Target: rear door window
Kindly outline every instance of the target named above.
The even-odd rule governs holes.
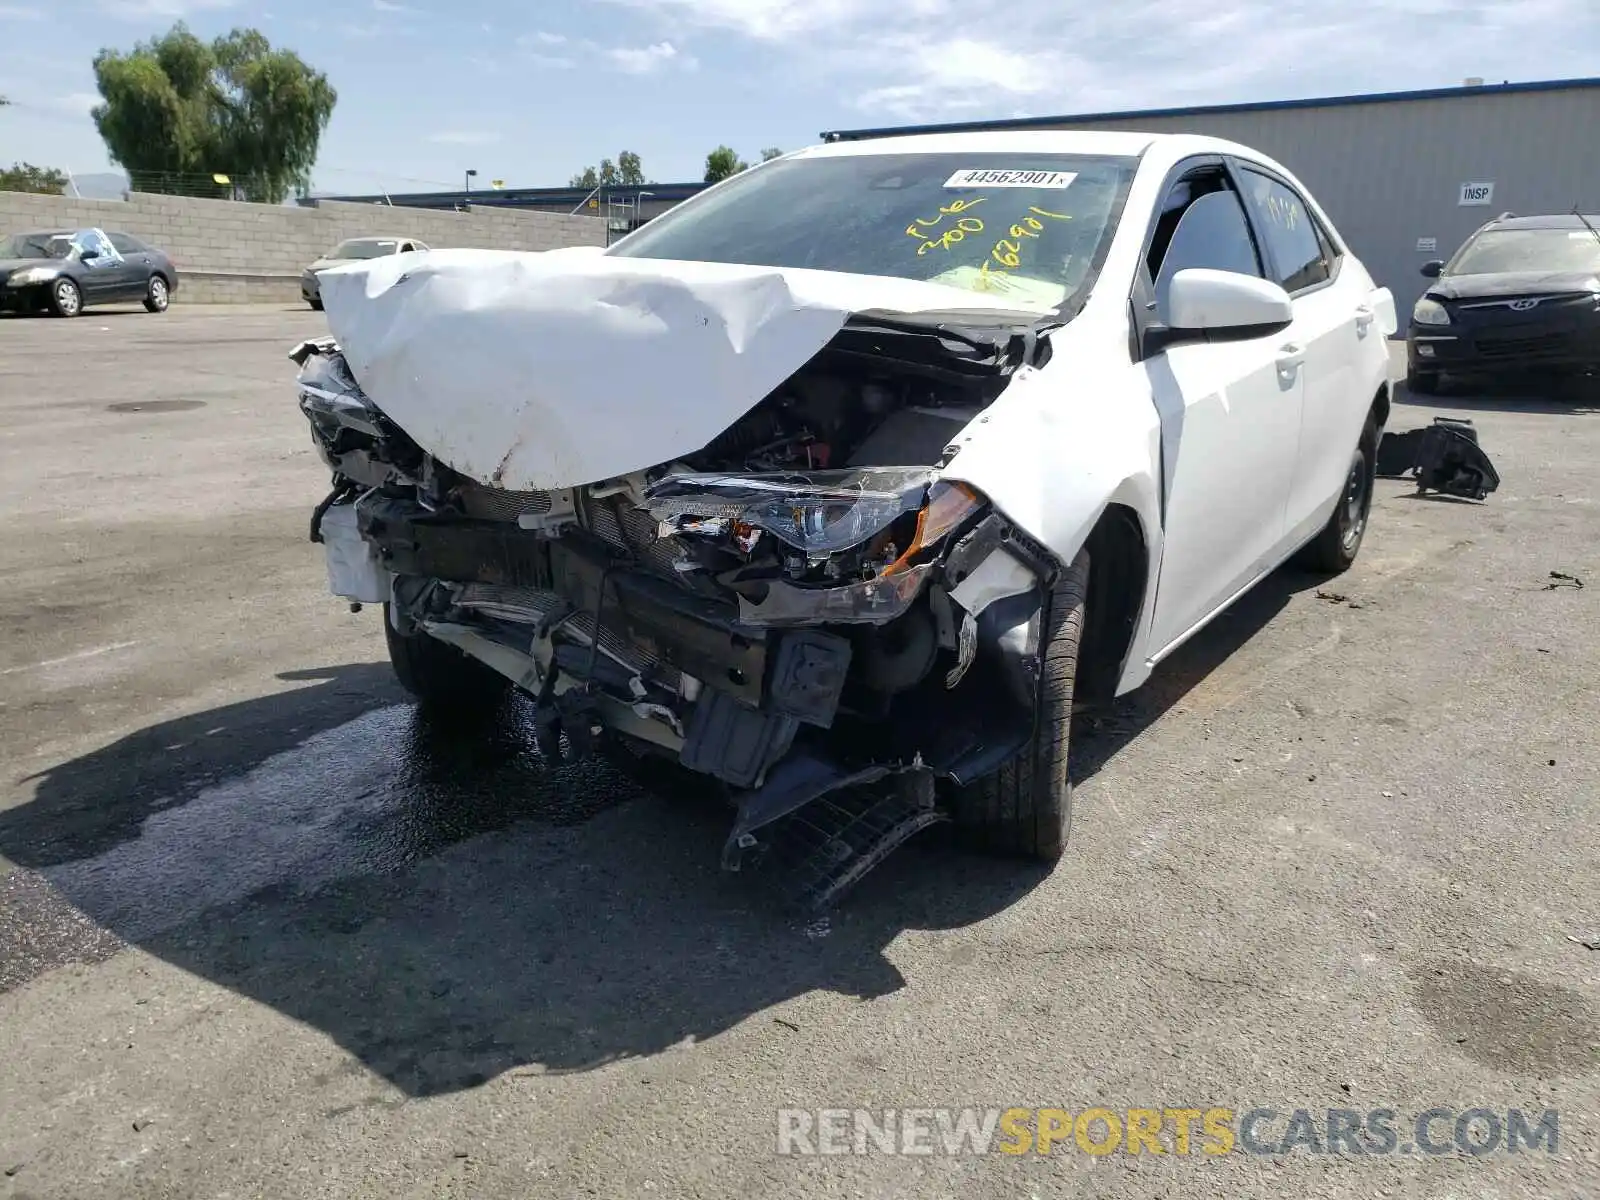
[[[1320,227],[1302,197],[1293,189],[1278,180],[1245,167],[1241,172],[1245,186],[1251,196],[1268,247],[1275,264],[1278,283],[1292,295],[1325,282],[1332,278],[1336,257],[1331,238]]]

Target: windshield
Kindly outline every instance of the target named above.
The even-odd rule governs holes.
[[[621,256],[802,268],[908,278],[1001,295],[1044,313],[1087,293],[1114,228],[1137,163],[1132,158],[1026,153],[992,154],[886,154],[803,157],[772,162],[741,175],[700,199],[665,214],[615,245],[609,253]]]
[[[393,254],[398,243],[394,240],[362,239],[353,239],[340,243],[327,257],[331,259],[370,259]]]
[[[0,259],[14,260],[21,259],[62,259],[69,256],[73,248],[69,234],[43,232],[13,235],[0,243]]]
[[[1467,242],[1445,273],[1455,275],[1525,272],[1577,272],[1600,271],[1600,236],[1586,229],[1513,229],[1486,232]]]

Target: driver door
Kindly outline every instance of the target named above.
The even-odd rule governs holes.
[[[1147,357],[1143,364],[1161,426],[1165,534],[1150,639],[1154,660],[1166,655],[1278,561],[1286,535],[1285,514],[1293,479],[1305,391],[1302,351],[1283,333],[1214,341],[1196,339],[1173,344]],[[1233,178],[1221,163],[1191,172],[1175,184],[1152,234],[1143,298],[1147,308],[1159,314],[1172,276],[1184,268],[1210,268],[1264,277],[1263,261]]]
[[[101,303],[122,298],[128,286],[129,266],[107,237],[97,229],[80,230],[71,240],[77,251],[82,270],[79,277],[80,287],[86,303]]]

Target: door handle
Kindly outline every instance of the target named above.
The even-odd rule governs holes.
[[[1358,335],[1364,337],[1368,329],[1375,319],[1375,312],[1368,305],[1359,305],[1355,312],[1356,327]]]
[[[1287,343],[1279,348],[1277,362],[1280,369],[1286,372],[1290,372],[1302,365],[1304,358],[1304,349],[1299,343]]]

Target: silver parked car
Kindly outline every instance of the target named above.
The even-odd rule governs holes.
[[[416,239],[372,237],[346,239],[340,243],[331,251],[311,264],[302,272],[300,284],[303,298],[313,310],[322,310],[322,305],[318,277],[321,271],[347,262],[385,257],[392,254],[429,250],[428,246]]]

